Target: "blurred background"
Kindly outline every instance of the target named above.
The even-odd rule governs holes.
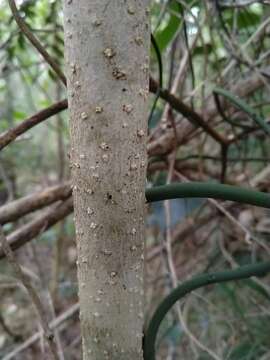
[[[155,44],[151,50],[151,77],[166,90],[150,95],[149,107],[148,160],[147,187],[178,181],[209,181],[256,188],[262,191],[270,191],[270,158],[269,135],[265,129],[270,120],[270,1],[226,0],[182,0],[151,0],[151,23]],[[14,20],[7,1],[0,0],[0,148],[0,222],[8,239],[14,246],[15,254],[24,274],[40,296],[48,319],[53,328],[62,359],[81,359],[81,342],[77,302],[76,247],[70,192],[69,145],[68,113],[61,102],[66,98],[65,88],[45,61],[27,39]],[[268,210],[234,203],[202,199],[183,199],[156,203],[147,206],[146,253],[146,324],[162,299],[179,283],[199,273],[230,268],[268,258],[270,251],[270,223]],[[195,292],[175,307],[164,320],[159,333],[157,348],[157,359],[209,360],[270,360],[270,294],[269,277],[208,286]],[[14,270],[0,252],[0,359],[47,359],[40,326],[32,304]],[[64,47],[61,2],[57,0],[19,0],[17,4],[21,18],[28,24],[31,31],[59,66],[64,70]],[[30,129],[15,136],[7,147],[7,130],[16,128],[28,120],[41,119],[39,112],[54,105],[60,109]],[[194,123],[198,117],[206,125],[198,126]],[[216,91],[217,87],[229,91],[228,95]]]

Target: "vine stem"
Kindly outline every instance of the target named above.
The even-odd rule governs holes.
[[[155,342],[159,327],[163,319],[174,304],[186,295],[191,292],[206,285],[248,278],[254,276],[263,276],[270,272],[270,261],[260,263],[243,266],[235,270],[228,270],[221,272],[203,274],[185,282],[173,290],[160,304],[154,314],[151,320],[146,333],[144,347],[144,360],[155,360]]]
[[[153,202],[170,199],[183,198],[211,198],[223,200],[233,201],[246,204],[258,206],[265,208],[270,208],[270,194],[236,186],[213,183],[192,182],[190,183],[175,183],[167,185],[157,186],[146,189],[146,198],[147,202]]]

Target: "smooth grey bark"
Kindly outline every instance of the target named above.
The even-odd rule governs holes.
[[[65,0],[64,11],[66,70],[68,85],[68,97],[71,121],[71,160],[78,259],[78,272],[81,324],[83,343],[83,360],[116,359],[142,360],[142,332],[144,313],[143,299],[144,295],[143,287],[145,186],[147,117],[147,102],[149,75],[149,55],[150,33],[148,0]]]

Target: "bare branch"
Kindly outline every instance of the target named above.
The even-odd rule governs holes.
[[[52,116],[67,108],[68,104],[66,99],[56,103],[45,109],[44,109],[23,121],[18,125],[8,130],[0,135],[0,150],[1,150],[18,137],[24,133],[28,130],[42,122]]]
[[[68,215],[73,211],[73,200],[74,199],[70,198],[65,201],[54,207],[49,211],[36,219],[25,225],[16,230],[7,237],[8,243],[10,247],[14,250],[22,246],[31,240],[35,237],[48,229],[64,218]],[[4,249],[0,249],[0,259],[5,257],[5,254],[3,250]]]
[[[41,191],[24,197],[9,203],[1,207],[0,208],[0,224],[4,224],[16,220],[24,215],[49,205],[57,201],[67,199],[71,194],[71,185],[72,184],[68,183],[63,184],[47,188]]]
[[[26,290],[34,306],[39,317],[40,323],[42,328],[45,335],[46,340],[54,359],[58,360],[57,350],[54,341],[54,337],[49,327],[47,320],[46,312],[39,297],[39,296],[29,280],[29,279],[22,270],[14,255],[12,250],[4,234],[1,225],[0,227],[0,232],[1,250],[6,256],[10,264],[14,270],[18,280],[22,283]]]
[[[180,113],[185,117],[196,127],[200,127],[204,129],[207,134],[208,134],[220,144],[226,144],[227,140],[223,136],[218,133],[206,123],[204,119],[196,112],[190,108],[179,99],[169,92],[168,90],[160,89],[160,97],[168,102],[172,108]],[[158,92],[158,86],[156,82],[150,77],[150,91],[154,93]]]
[[[3,360],[8,360],[12,359],[20,353],[39,340],[42,335],[42,331],[40,331],[34,334],[24,342],[13,350],[3,357]],[[77,303],[73,305],[63,313],[49,323],[49,325],[52,330],[58,327],[64,322],[75,314],[79,311],[79,304]]]
[[[42,56],[44,59],[51,67],[60,79],[65,86],[66,86],[66,80],[65,76],[59,66],[40,43],[38,39],[34,36],[29,27],[25,22],[23,18],[20,15],[15,2],[14,0],[8,0],[9,5],[15,20],[17,22],[18,26],[22,32],[28,39],[31,43],[37,50]]]

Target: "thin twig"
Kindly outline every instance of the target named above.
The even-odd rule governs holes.
[[[6,323],[4,318],[0,312],[0,325],[7,334],[8,335],[16,342],[21,339],[21,336],[19,334],[15,334],[9,327]]]
[[[27,195],[16,200],[8,203],[0,207],[0,224],[2,225],[6,223],[15,221],[26,215],[35,211],[43,208],[56,202],[61,200],[65,200],[71,196],[71,182],[66,182],[55,186],[52,186],[38,192],[35,192],[29,195]]]
[[[30,241],[35,237],[45,231],[64,218],[70,214],[73,210],[73,201],[72,196],[66,200],[55,206],[47,212],[38,217],[32,221],[12,232],[7,238],[9,246],[14,250],[22,246],[26,243]],[[0,247],[0,259],[6,256],[4,251]]]
[[[17,139],[16,138],[35,126],[52,116],[58,113],[67,108],[68,104],[66,99],[55,103],[49,107],[42,110],[21,122],[21,123],[10,129],[0,134],[0,150],[1,150],[13,141]]]
[[[168,266],[171,278],[173,288],[177,287],[179,282],[178,281],[176,270],[174,265],[172,251],[172,240],[170,224],[171,224],[170,207],[169,202],[170,201],[166,200],[164,201],[166,224],[166,239],[165,246],[167,254]],[[210,357],[216,360],[221,360],[221,358],[204,344],[200,342],[198,338],[191,332],[186,323],[182,312],[180,306],[177,306],[177,314],[181,325],[185,333],[198,348],[208,353]],[[174,165],[176,152],[174,152],[174,156],[171,160],[167,178],[167,184],[170,183],[174,172]]]
[[[14,0],[8,0],[9,5],[15,20],[16,21],[18,26],[22,32],[28,39],[31,43],[37,50],[42,56],[44,59],[51,67],[60,79],[65,86],[66,86],[66,78],[62,71],[58,65],[41,44],[38,39],[34,36],[29,27],[24,20],[20,15],[15,2]]]
[[[8,242],[1,226],[0,227],[0,238],[2,251],[4,252],[10,264],[13,268],[18,279],[23,285],[25,288],[35,308],[39,318],[41,326],[45,336],[46,340],[51,352],[53,359],[57,360],[59,359],[54,341],[54,337],[52,331],[51,331],[46,317],[46,313],[38,294],[32,285],[28,278],[22,270],[14,255],[12,250],[8,243]]]
[[[20,345],[4,356],[2,360],[8,360],[12,359],[40,339],[42,335],[42,331],[38,331],[40,332],[35,333]],[[65,321],[71,317],[79,311],[79,304],[77,303],[73,305],[63,313],[49,323],[49,325],[52,330],[58,327]]]
[[[227,143],[227,139],[225,138],[209,125],[200,115],[187,105],[180,100],[180,99],[176,97],[167,90],[165,89],[160,89],[160,98],[168,102],[172,108],[180,113],[192,123],[196,127],[200,127],[215,140],[220,144]],[[159,89],[158,85],[154,79],[150,78],[150,92],[156,93]]]

